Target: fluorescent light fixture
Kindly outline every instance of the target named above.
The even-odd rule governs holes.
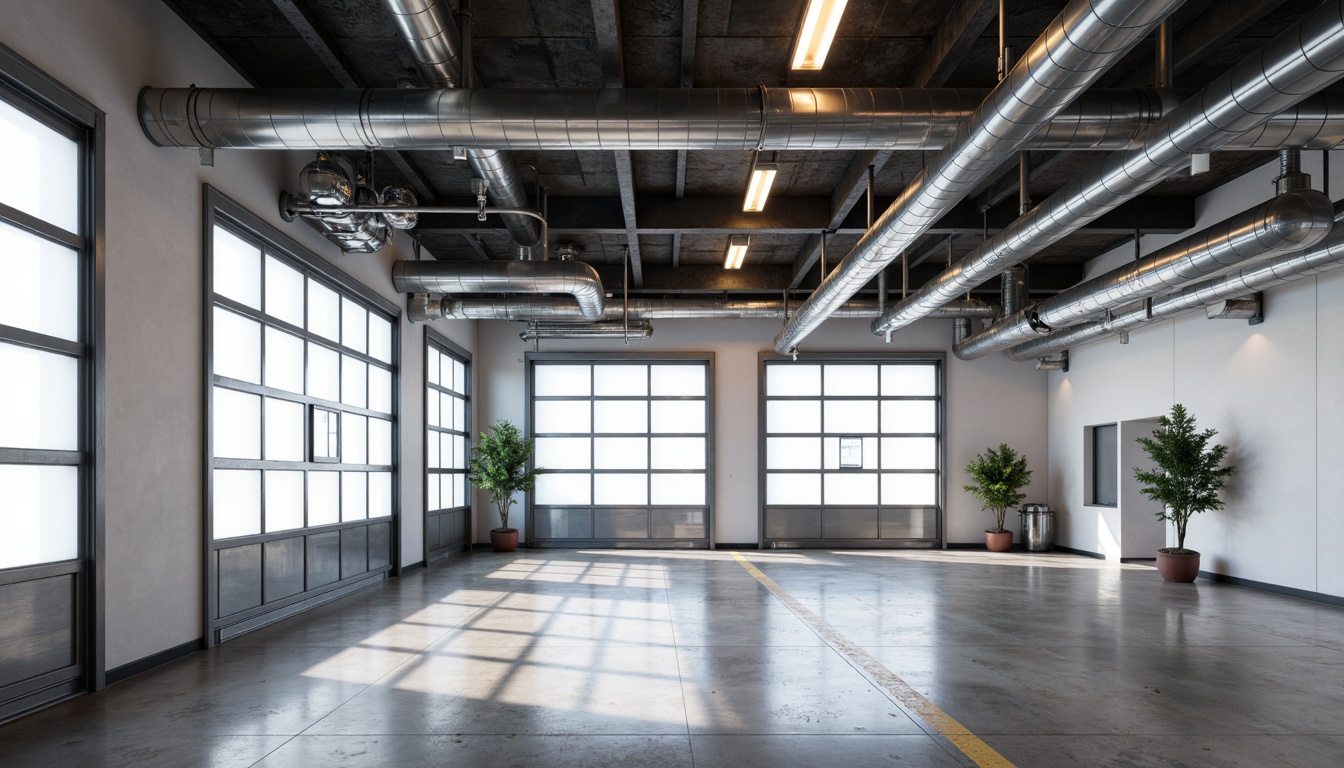
[[[754,161],[748,187],[743,206],[743,212],[761,212],[764,208],[778,170],[778,165],[775,161],[776,155],[772,154],[771,162],[764,162]]]
[[[729,239],[729,243],[724,264],[724,269],[740,269],[744,261],[750,242],[750,237],[747,235],[731,235]]]
[[[795,47],[791,67],[795,70],[818,70],[822,69],[845,8],[847,0],[809,0],[808,5]]]

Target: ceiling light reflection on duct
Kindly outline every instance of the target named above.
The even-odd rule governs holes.
[[[724,269],[740,269],[744,261],[750,242],[750,237],[746,235],[731,235],[729,239],[729,243],[724,264]]]
[[[772,152],[770,162],[760,162],[758,153],[754,159],[747,192],[743,202],[743,212],[759,212],[763,211],[774,181],[778,171],[777,154]]]
[[[795,47],[791,65],[792,70],[818,70],[822,69],[846,5],[846,0],[810,0],[808,5]]]

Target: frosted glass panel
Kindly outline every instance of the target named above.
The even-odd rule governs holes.
[[[454,397],[452,400],[453,424],[452,428],[459,431],[466,431],[465,406],[465,400]]]
[[[821,439],[817,437],[768,437],[766,443],[766,469],[821,469]]]
[[[534,459],[536,466],[548,469],[591,469],[591,446],[589,438],[553,438],[541,437],[536,439]]]
[[[265,313],[300,328],[304,327],[304,277],[299,271],[289,266],[272,256],[265,256]]]
[[[78,394],[78,359],[70,357],[0,342],[0,447],[78,451],[78,417],[80,410]]]
[[[876,396],[878,392],[878,365],[826,365],[824,369],[825,396]]]
[[[451,366],[453,371],[453,389],[458,392],[465,394],[468,390],[468,383],[466,379],[466,369],[464,363],[455,359],[450,359]]]
[[[431,430],[427,432],[426,441],[426,467],[434,469],[440,468],[439,454],[440,446],[439,433]]]
[[[390,371],[374,366],[368,366],[369,379],[368,408],[372,410],[384,413],[390,413],[392,409],[392,376]]]
[[[342,472],[341,491],[341,522],[367,518],[367,475],[362,472]]]
[[[392,363],[392,323],[388,320],[370,312],[368,316],[369,328],[369,345],[368,354],[375,359],[387,363]]]
[[[648,401],[594,401],[594,433],[646,433],[648,429]]]
[[[340,516],[340,473],[325,471],[311,471],[307,473],[308,491],[308,526],[324,525],[339,522]]]
[[[932,365],[883,365],[882,370],[882,396],[933,396],[937,394],[937,367]]]
[[[453,475],[449,474],[439,474],[437,478],[439,489],[439,501],[443,505],[440,509],[450,508],[454,506],[452,502],[453,484]],[[516,507],[513,509],[518,509],[521,507]]]
[[[583,365],[535,365],[534,395],[543,397],[548,396],[586,396],[590,394],[591,366]]]
[[[392,464],[392,423],[386,420],[378,419],[368,419],[368,433],[369,449],[368,463],[372,465],[386,466]]]
[[[73,311],[80,289],[78,252],[27,233],[4,223],[0,223],[0,325],[7,325],[73,341],[79,340],[79,312]]]
[[[594,464],[596,469],[648,469],[648,442],[646,438],[639,438],[595,438],[594,443]]]
[[[215,469],[213,473],[213,539],[221,539],[261,533],[261,472],[257,470],[235,470]]]
[[[308,289],[307,330],[332,341],[340,341],[340,300],[337,293],[311,278],[307,278]]]
[[[541,505],[586,505],[591,503],[591,476],[587,474],[543,474],[538,477],[535,489],[536,498],[535,503]]]
[[[875,474],[839,473],[825,475],[825,505],[876,505],[878,501],[878,478]]]
[[[341,413],[341,433],[340,437],[341,453],[341,462],[347,464],[365,464],[367,459],[367,421],[366,417],[348,413]]]
[[[265,398],[265,412],[264,459],[280,461],[305,461],[305,433],[306,429],[305,408],[303,404],[272,398]]]
[[[819,396],[821,392],[821,366],[780,363],[766,365],[766,395],[771,396]]]
[[[881,404],[881,431],[885,433],[935,433],[937,424],[936,401],[886,401]]]
[[[589,401],[538,401],[534,403],[535,433],[586,433],[591,431],[591,407]]]
[[[260,249],[218,226],[214,228],[213,249],[213,288],[214,292],[256,309],[261,309],[261,283],[262,255]]]
[[[307,379],[307,393],[314,397],[338,402],[340,394],[340,355],[333,350],[312,342],[308,342]]]
[[[304,343],[301,338],[268,326],[265,330],[265,386],[301,394],[304,392]]]
[[[219,457],[255,459],[261,458],[261,397],[228,389],[214,387],[213,392],[213,424],[214,456]]]
[[[466,499],[468,484],[464,475],[456,474],[453,477],[453,506],[458,507],[464,507],[467,503]]]
[[[391,473],[385,472],[377,472],[368,474],[368,492],[369,496],[368,509],[368,517],[373,518],[390,516],[392,512],[392,490]]]
[[[651,401],[650,406],[650,433],[684,433],[701,434],[706,431],[705,402],[698,400],[689,401]]]
[[[824,431],[831,433],[870,433],[878,431],[878,401],[829,400],[824,402]]]
[[[440,476],[435,474],[429,474],[427,478],[425,503],[427,512],[447,508],[440,503]]]
[[[347,355],[342,355],[341,392],[342,390],[341,402],[356,407],[366,407],[367,401],[367,364]]]
[[[706,439],[700,437],[688,438],[651,438],[651,466],[655,469],[704,469],[706,457]]]
[[[821,503],[821,474],[792,474],[770,473],[766,477],[766,503],[770,505],[815,505]]]
[[[881,479],[882,499],[881,503],[885,505],[933,505],[937,502],[936,474],[882,474]]]
[[[79,186],[78,147],[76,143],[11,105],[0,101],[0,147],[4,147],[4,173],[0,173],[0,202],[75,233],[80,231],[78,220]]]
[[[594,503],[600,505],[644,505],[648,503],[648,476],[644,474],[594,474]]]
[[[265,471],[265,502],[264,515],[266,532],[271,532],[295,529],[304,527],[304,473],[300,471]]]
[[[254,383],[261,383],[261,324],[232,312],[216,307],[213,311],[213,372],[218,375]]]
[[[882,469],[935,469],[937,465],[937,442],[935,438],[882,438]]]
[[[441,354],[435,349],[431,347],[428,352],[426,363],[426,377],[430,384],[440,384],[440,360]]]
[[[368,330],[368,312],[361,305],[342,296],[341,302],[342,306],[342,335],[341,340],[343,345],[360,352],[367,352]]]
[[[648,392],[648,365],[596,365],[594,369],[594,394],[600,396],[646,396]]]
[[[426,417],[427,421],[430,426],[442,426],[440,415],[440,400],[438,391],[433,389],[427,389],[426,396]]]
[[[703,363],[695,365],[652,365],[651,370],[651,394],[655,396],[705,396],[707,368]]]
[[[0,465],[0,533],[0,569],[73,559],[79,556],[78,511],[79,506],[78,469],[70,466]]]
[[[466,462],[468,455],[469,448],[468,439],[464,436],[455,436],[453,439],[456,445],[454,453],[454,466],[458,469],[466,469]]]
[[[444,446],[442,455],[445,458],[451,455],[452,459],[451,463],[445,461],[445,466],[449,468],[461,469],[465,469],[465,458],[462,446],[462,439],[453,435],[446,434],[441,436]],[[452,446],[450,454],[448,446]]]
[[[656,505],[705,506],[705,476],[701,474],[653,474],[651,478],[650,503]]]
[[[768,433],[821,433],[821,402],[816,400],[776,400],[766,402],[766,427]]]

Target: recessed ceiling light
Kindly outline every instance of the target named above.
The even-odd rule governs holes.
[[[763,211],[773,183],[778,171],[778,165],[773,154],[770,162],[754,161],[748,187],[743,206],[743,212],[759,212]]]
[[[845,8],[847,0],[810,0],[808,5],[795,47],[791,67],[795,70],[818,70],[822,69]]]
[[[729,241],[724,264],[724,269],[740,269],[744,261],[750,242],[750,237],[747,235],[731,235]]]

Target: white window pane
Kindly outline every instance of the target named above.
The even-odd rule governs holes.
[[[426,510],[432,512],[446,507],[441,505],[440,498],[440,476],[432,473],[427,475],[425,491],[426,495],[425,502]]]
[[[79,312],[72,310],[77,304],[80,289],[78,252],[35,236],[0,222],[0,325],[7,325],[73,341],[79,340]]]
[[[78,218],[79,184],[78,147],[76,143],[11,105],[0,101],[0,147],[4,148],[4,172],[0,174],[0,202],[75,233],[80,231]]]
[[[454,457],[454,468],[459,469],[466,469],[466,461],[468,453],[468,445],[466,436],[455,436],[453,439],[455,444]]]
[[[554,396],[588,396],[590,392],[591,367],[586,365],[545,365],[535,365],[534,395],[539,397]]]
[[[466,380],[466,368],[464,363],[453,358],[451,362],[453,373],[453,389],[460,393],[466,394],[468,390],[468,383]]]
[[[594,433],[646,433],[648,429],[648,401],[599,401],[594,401]]]
[[[878,501],[878,475],[865,473],[827,473],[825,477],[825,505],[876,505]]]
[[[706,430],[705,402],[701,400],[690,400],[686,401],[651,401],[650,406],[650,431],[654,433],[686,433],[703,434]]]
[[[338,402],[340,393],[340,356],[337,352],[319,344],[307,342],[308,353],[307,358],[307,394],[317,398]]]
[[[368,437],[369,447],[368,463],[372,465],[386,466],[392,464],[392,423],[386,420],[378,419],[368,419],[368,425],[369,433]]]
[[[304,473],[300,471],[269,471],[265,472],[265,500],[264,515],[266,532],[290,530],[304,527]]]
[[[654,505],[672,505],[705,506],[706,486],[705,476],[701,474],[656,474],[651,475],[650,503]]]
[[[348,413],[341,413],[341,433],[340,437],[341,455],[341,462],[347,464],[365,464],[367,457],[367,421],[366,417]]]
[[[840,449],[840,441],[839,437],[823,437],[822,448],[823,469],[838,469],[840,465],[839,455]]]
[[[591,431],[591,407],[589,401],[537,401],[534,405],[534,432],[539,434],[544,433],[587,433]]]
[[[685,365],[660,364],[651,366],[650,394],[657,396],[705,396],[707,366],[703,364]]]
[[[937,500],[936,474],[883,474],[881,477],[882,505],[935,505]]]
[[[78,359],[71,357],[0,342],[0,447],[78,451],[78,417],[80,410],[78,391]]]
[[[230,311],[215,306],[213,313],[213,374],[254,383],[261,383],[261,324]]]
[[[307,473],[308,491],[308,526],[317,526],[340,522],[340,473],[332,471],[311,471]]]
[[[304,327],[304,277],[302,273],[272,256],[265,257],[265,313],[300,328]]]
[[[648,476],[644,474],[605,474],[599,473],[594,475],[594,503],[601,505],[643,505],[648,503]]]
[[[375,359],[390,364],[392,360],[392,332],[393,326],[390,321],[374,313],[368,313],[369,331],[368,354]]]
[[[268,326],[265,330],[265,386],[302,394],[304,390],[304,341],[299,337]]]
[[[646,396],[648,392],[648,365],[597,365],[594,369],[594,394],[600,396]]]
[[[0,465],[0,531],[0,569],[73,559],[79,556],[78,512],[79,506],[78,468],[71,466]]]
[[[214,228],[213,247],[213,288],[214,292],[256,309],[261,309],[261,281],[262,255],[260,249],[218,226]]]
[[[769,437],[766,441],[766,468],[774,470],[781,469],[821,469],[821,439],[817,437]]]
[[[882,459],[881,464],[883,469],[935,469],[937,465],[937,438],[882,438],[881,443]]]
[[[368,312],[360,305],[343,296],[341,300],[342,308],[342,334],[341,341],[344,346],[360,352],[367,352],[368,328]]]
[[[878,394],[878,365],[825,365],[824,370],[824,392],[826,396],[874,396]]]
[[[453,475],[449,474],[441,474],[436,477],[439,490],[439,501],[441,505],[440,509],[453,508]]]
[[[442,426],[440,415],[440,403],[439,392],[429,387],[426,392],[426,418],[429,426]]]
[[[369,383],[368,400],[368,409],[389,414],[392,410],[392,375],[390,371],[374,366],[368,366]]]
[[[442,354],[439,359],[440,370],[439,375],[439,382],[441,386],[447,389],[455,389],[453,371],[453,359],[450,355]]]
[[[439,433],[440,449],[440,461],[439,468],[448,469],[454,468],[457,463],[457,458],[455,454],[456,442],[451,434]]]
[[[426,467],[436,469],[440,467],[439,455],[440,447],[439,433],[431,430],[427,433],[426,440]]]
[[[536,466],[548,469],[591,469],[591,447],[589,438],[570,438],[538,437],[535,442],[534,462]]]
[[[465,507],[467,504],[467,489],[468,485],[465,476],[461,474],[455,474],[453,477],[453,498],[452,505],[455,507]]]
[[[881,433],[935,433],[937,425],[936,401],[884,401],[881,406]]]
[[[535,488],[535,503],[541,505],[586,505],[591,503],[591,476],[587,474],[545,474],[538,476]]]
[[[766,503],[770,505],[815,505],[821,503],[821,474],[797,474],[767,473],[766,478]]]
[[[343,354],[342,359],[341,390],[341,402],[356,407],[366,407],[367,401],[367,363]]]
[[[704,437],[670,438],[651,438],[651,466],[655,469],[704,469],[706,457],[706,441]]]
[[[341,522],[367,519],[367,474],[362,472],[342,472],[341,491]]]
[[[305,461],[305,408],[303,404],[267,397],[265,402],[264,459],[280,461]]]
[[[882,395],[887,396],[933,396],[937,394],[937,367],[933,365],[913,365],[882,365],[881,381]]]
[[[465,405],[465,401],[461,398],[453,397],[453,429],[460,431],[466,431]]]
[[[817,400],[768,400],[766,404],[766,428],[768,433],[821,433],[821,402]]]
[[[821,365],[802,365],[794,363],[775,363],[766,366],[766,396],[819,396],[821,392]]]
[[[455,422],[455,411],[453,402],[455,398],[451,395],[444,393],[439,393],[440,405],[440,418],[441,426],[448,429],[456,429],[460,428]]]
[[[594,443],[594,464],[596,469],[648,469],[648,438],[639,438],[595,438]]]
[[[229,389],[213,387],[213,455],[217,457],[256,459],[261,458],[261,397]]]
[[[261,533],[261,472],[257,470],[235,470],[215,469],[213,473],[213,539],[221,539]]]
[[[878,452],[879,440],[875,437],[863,437],[863,459],[862,468],[875,470],[879,468],[879,450]]]
[[[308,277],[307,282],[308,290],[307,327],[309,331],[332,341],[339,341],[340,331],[340,303],[337,293],[314,279]]]
[[[829,400],[824,402],[824,431],[831,433],[870,433],[878,431],[878,401]]]
[[[432,384],[440,384],[440,363],[441,353],[432,347],[428,351],[426,363],[426,372],[427,380]]]
[[[369,496],[368,517],[373,518],[390,516],[392,512],[392,490],[391,473],[385,472],[376,472],[368,474]]]

